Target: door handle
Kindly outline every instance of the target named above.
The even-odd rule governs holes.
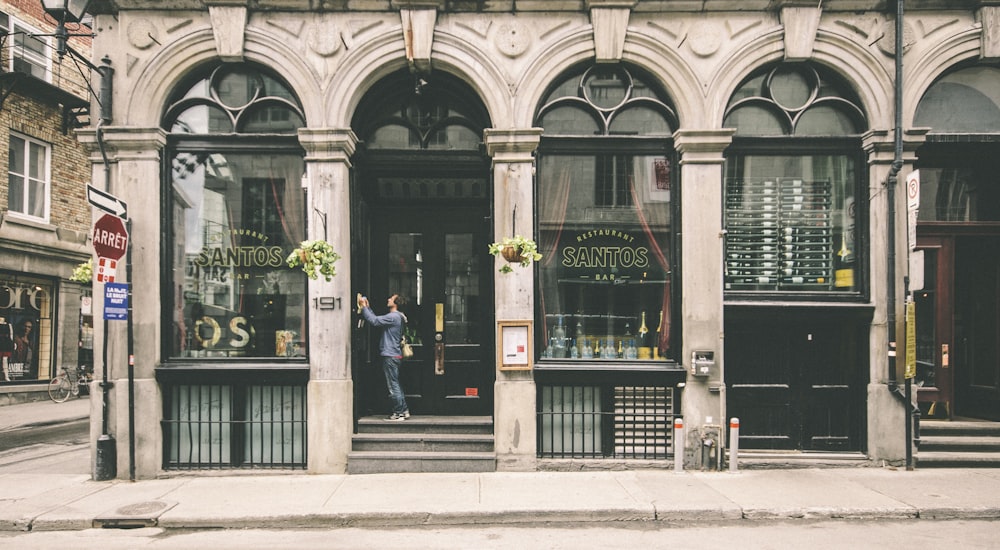
[[[435,303],[435,329],[434,366],[436,375],[444,375],[445,371],[444,360],[445,345],[444,338],[444,303]]]

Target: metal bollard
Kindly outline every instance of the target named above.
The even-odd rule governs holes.
[[[684,437],[684,422],[682,417],[675,417],[674,422],[674,432],[673,436],[674,440],[674,469],[675,473],[682,473],[684,468],[685,441]]]
[[[730,461],[729,468],[730,472],[738,472],[739,426],[739,418],[733,417],[730,421],[730,432],[729,436],[730,440],[730,450],[729,457]]]

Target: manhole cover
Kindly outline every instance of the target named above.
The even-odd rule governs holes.
[[[156,501],[150,501],[124,506],[116,510],[116,514],[127,516],[140,516],[151,515],[163,511],[168,505],[167,503]]]

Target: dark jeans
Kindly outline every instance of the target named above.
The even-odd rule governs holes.
[[[384,373],[393,413],[401,414],[408,410],[408,408],[403,391],[399,382],[399,368],[401,364],[401,359],[389,356],[383,356],[382,359]]]

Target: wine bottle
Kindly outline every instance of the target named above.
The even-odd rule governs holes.
[[[646,312],[642,310],[641,317],[641,324],[638,333],[638,340],[637,359],[650,359],[652,355],[651,345],[650,341],[649,330],[646,324]]]
[[[659,351],[659,347],[661,339],[662,322],[663,318],[663,314],[662,309],[659,313],[659,319],[657,328],[655,334],[654,342],[652,343],[653,351],[653,359],[660,359]]]

